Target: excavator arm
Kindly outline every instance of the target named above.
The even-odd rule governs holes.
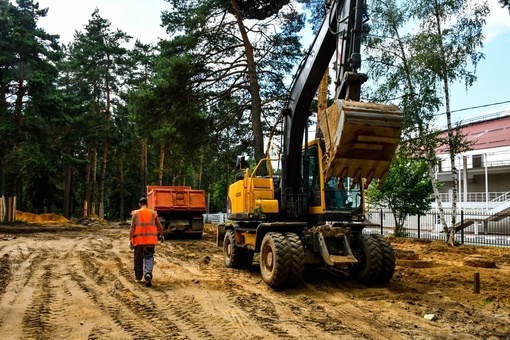
[[[358,179],[365,178],[369,179],[376,178],[384,179],[400,137],[403,117],[397,107],[377,104],[359,102],[361,85],[366,81],[367,75],[357,72],[361,65],[361,49],[362,26],[366,8],[365,0],[333,0],[328,2],[328,9],[308,55],[302,63],[294,79],[286,108],[282,112],[284,119],[284,141],[282,158],[281,203],[280,211],[288,217],[297,219],[306,215],[308,211],[309,184],[308,180],[308,157],[306,153],[302,154],[303,136],[307,137],[307,125],[310,114],[310,106],[324,74],[336,51],[336,98],[343,100],[319,115],[319,127],[324,135],[328,135],[323,168],[326,178],[337,177],[344,178],[348,176]],[[352,102],[356,103],[354,110],[343,112],[343,108],[350,107]],[[376,153],[376,149],[384,149],[385,153]],[[347,150],[355,146],[355,151],[347,153]],[[368,150],[372,150],[369,155],[364,153]]]

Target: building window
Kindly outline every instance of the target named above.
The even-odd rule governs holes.
[[[472,158],[472,162],[473,168],[478,168],[482,167],[482,155],[473,155]]]

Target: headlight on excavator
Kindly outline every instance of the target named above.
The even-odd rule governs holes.
[[[249,219],[256,220],[265,220],[266,218],[266,214],[260,213],[252,213],[248,214]]]
[[[366,221],[365,220],[365,215],[352,215],[351,217],[351,221],[362,222]]]

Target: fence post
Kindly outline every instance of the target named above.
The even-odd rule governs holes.
[[[464,212],[465,211],[461,210],[461,243],[463,246],[464,242]]]
[[[419,240],[420,236],[420,215],[418,212],[417,217],[418,221],[417,219],[418,234],[418,236],[417,234]]]
[[[383,230],[383,211],[384,210],[380,209],[380,221],[381,235],[384,235]]]

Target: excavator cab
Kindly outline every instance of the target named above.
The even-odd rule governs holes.
[[[327,172],[324,169],[325,161],[324,142],[319,139],[309,141],[307,149],[302,151],[303,157],[306,153],[310,161],[309,162],[308,181],[310,189],[309,212],[312,220],[316,222],[335,221],[364,221],[364,215],[363,180],[356,181],[353,177],[342,178],[337,176],[330,177],[328,180],[325,176]]]
[[[350,177],[342,181],[337,177],[333,177],[325,184],[325,196],[326,210],[330,211],[345,210],[354,210],[360,208],[362,202],[361,198],[362,192],[359,183],[354,183],[351,189],[352,178]]]

